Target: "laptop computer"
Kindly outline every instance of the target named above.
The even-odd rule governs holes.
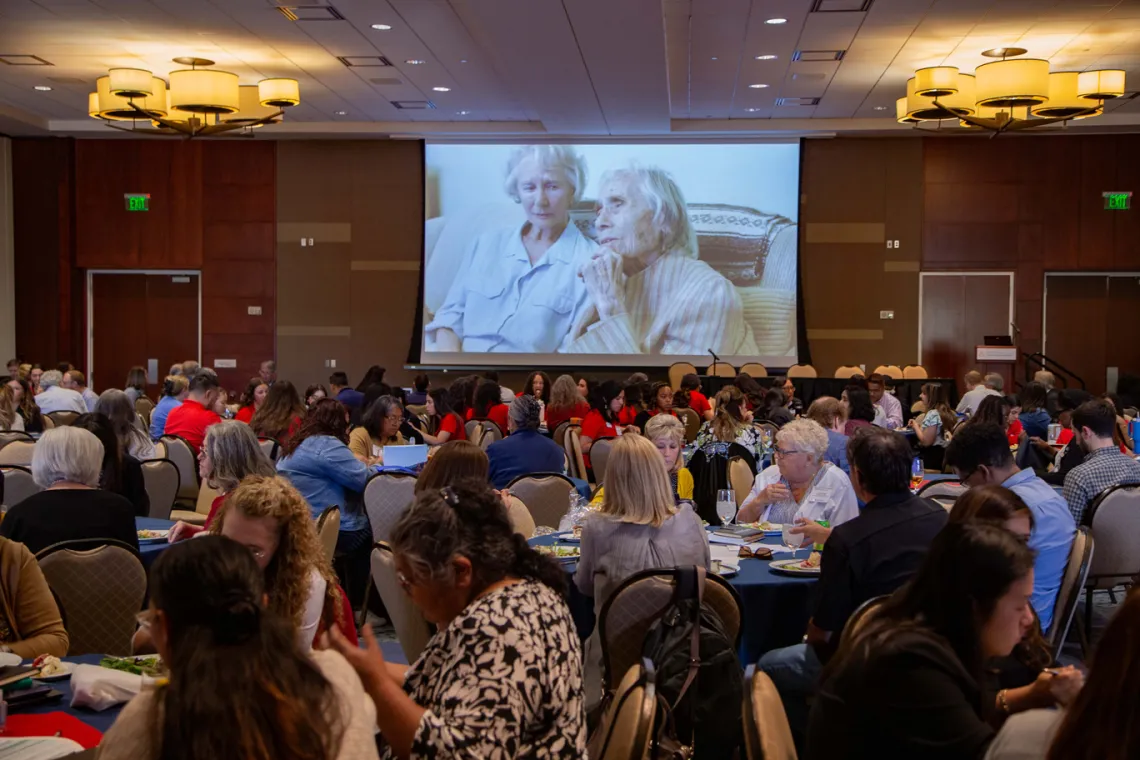
[[[988,346],[1013,346],[1012,336],[1008,335],[986,335],[983,340],[983,345]]]
[[[397,467],[412,468],[427,461],[428,445],[409,445],[383,446],[383,462],[385,467]]]

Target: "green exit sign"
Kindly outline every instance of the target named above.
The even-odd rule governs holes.
[[[127,211],[149,211],[149,206],[150,194],[136,193],[126,193],[124,196]]]
[[[1105,200],[1105,210],[1126,210],[1130,209],[1131,203],[1132,192],[1103,192],[1103,196]]]

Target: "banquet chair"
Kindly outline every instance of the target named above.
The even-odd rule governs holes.
[[[782,700],[774,684],[768,675],[752,664],[746,667],[743,710],[744,739],[747,760],[797,760],[798,755]]]
[[[571,423],[567,421],[556,426],[552,434],[552,440],[561,447],[565,447],[565,440],[566,432],[569,428]]]
[[[580,441],[581,425],[571,425],[566,431],[563,446],[570,465],[568,471],[570,477],[586,480],[588,476]]]
[[[76,419],[80,416],[78,412],[62,410],[47,413],[45,416],[51,419],[56,427],[62,427],[72,425]]]
[[[653,663],[647,657],[628,669],[609,701],[597,727],[587,741],[587,756],[599,760],[645,760],[649,755],[657,698],[655,684],[656,675]]]
[[[1055,661],[1063,647],[1069,632],[1082,589],[1086,582],[1094,549],[1094,541],[1086,526],[1080,526],[1074,538],[1069,557],[1056,598],[1050,629],[1045,633],[1044,638],[1052,653]]]
[[[755,422],[754,426],[764,431],[766,431],[771,441],[774,443],[775,437],[779,430],[779,428],[775,423],[769,422]]]
[[[426,404],[409,404],[405,408],[412,414],[422,418],[426,415]]]
[[[1090,561],[1085,584],[1085,633],[1091,632],[1093,593],[1098,590],[1113,590],[1116,586],[1132,584],[1140,571],[1140,484],[1121,484],[1111,486],[1100,493],[1087,509],[1082,521],[1095,541],[1096,551]]]
[[[595,478],[595,482],[599,485],[604,484],[604,477],[609,454],[616,439],[612,437],[603,437],[594,441],[590,449],[591,463]]]
[[[557,528],[562,518],[569,511],[570,497],[577,491],[574,483],[567,477],[559,473],[534,473],[519,476],[512,480],[507,487],[511,494],[521,500],[529,510],[536,525]]]
[[[675,362],[668,368],[668,377],[671,387],[675,390],[680,389],[681,380],[685,374],[699,374],[697,368],[692,364],[688,362]]]
[[[134,405],[136,413],[142,417],[144,424],[144,430],[149,428],[153,411],[155,407],[154,403],[151,399],[144,396],[140,396],[136,400]]]
[[[528,539],[533,537],[536,527],[534,519],[525,503],[520,499],[512,494],[509,499],[508,512],[508,516],[514,532],[519,534]]]
[[[890,596],[885,594],[868,599],[858,606],[845,623],[840,636],[840,646],[843,646],[860,631],[864,625],[872,620],[876,612]]]
[[[100,539],[101,545],[90,549],[92,541],[66,541],[51,545],[36,554],[37,561],[52,591],[59,603],[70,642],[68,654],[74,656],[87,654],[130,655],[131,640],[136,628],[136,616],[142,607],[147,588],[147,575],[139,556],[130,546],[118,541]]]
[[[862,375],[863,371],[861,367],[845,365],[837,368],[833,374],[833,377],[839,379],[848,379],[856,375]]]
[[[167,456],[178,468],[180,475],[180,485],[176,499],[179,503],[192,504],[198,500],[199,478],[196,453],[193,447],[184,439],[175,435],[163,435],[161,441],[165,444],[167,451]]]
[[[736,505],[739,510],[754,484],[755,476],[747,461],[738,456],[734,456],[729,459],[728,466],[728,479],[730,487],[734,490]]]
[[[818,374],[815,368],[811,365],[804,365],[796,364],[788,368],[786,375],[789,378],[817,378]]]
[[[480,427],[479,440],[479,445],[485,452],[490,444],[503,439],[504,434],[498,424],[490,420],[482,420],[478,422]]]
[[[159,459],[163,459],[167,458],[167,446],[163,441],[159,440],[154,442],[155,455],[151,458]]]
[[[480,445],[481,440],[482,428],[479,421],[475,420],[470,420],[465,423],[465,432],[468,440],[476,445]]]
[[[141,467],[144,480],[144,486],[149,499],[149,508],[148,517],[169,520],[180,483],[180,476],[176,465],[168,459],[151,459],[143,462]]]
[[[768,373],[767,369],[764,365],[757,362],[749,362],[740,367],[739,372],[747,374],[754,378],[763,378],[768,377]]]
[[[400,585],[396,569],[393,551],[387,542],[376,542],[371,554],[371,573],[373,582],[391,619],[398,640],[408,663],[415,663],[432,635],[432,630],[420,611],[413,603],[410,596]]]
[[[182,521],[197,526],[204,526],[208,518],[213,502],[220,494],[207,483],[202,483],[196,500],[194,510],[178,509],[171,511],[169,520]]]
[[[259,444],[262,450],[272,463],[278,460],[281,449],[281,445],[279,441],[271,437],[258,437]]]
[[[10,508],[42,490],[40,486],[36,484],[29,468],[19,465],[1,466],[0,471],[3,476],[3,494],[2,503]]]
[[[956,480],[938,480],[928,482],[920,488],[916,495],[933,501],[944,507],[947,511],[951,510],[959,497],[966,493],[968,489]]]
[[[6,466],[11,465],[18,465],[28,467],[31,465],[35,442],[31,440],[13,440],[0,448],[0,465]]]
[[[649,628],[663,613],[671,603],[676,585],[674,569],[650,569],[632,575],[618,586],[602,606],[597,622],[602,654],[604,690],[609,691],[615,687],[615,676],[626,672],[640,661],[644,641]],[[718,575],[705,573],[702,606],[714,612],[721,620],[726,635],[733,643],[734,651],[738,646],[743,614],[740,597],[728,582]]]
[[[136,413],[133,422],[134,426],[143,432],[149,435],[149,426],[141,414]]]
[[[369,478],[363,492],[364,507],[371,525],[374,542],[387,541],[395,524],[414,501],[416,480],[415,476],[405,472],[392,471],[377,473]]]
[[[684,424],[685,430],[685,439],[686,443],[690,443],[695,440],[703,421],[700,415],[694,410],[690,408],[676,408],[674,411]]]
[[[341,523],[341,511],[339,506],[330,506],[323,511],[317,521],[317,533],[327,561],[332,564]]]
[[[903,379],[928,379],[928,374],[925,368],[920,365],[908,365],[903,370]]]
[[[29,434],[23,431],[0,431],[0,449],[15,441],[29,442],[34,443],[35,439]]]
[[[903,369],[895,365],[880,365],[874,369],[874,374],[880,374],[886,377],[896,380],[903,379]]]
[[[717,362],[706,368],[706,375],[709,376],[727,378],[735,378],[737,373],[732,365],[724,362]]]
[[[44,431],[55,428],[56,426],[53,420],[47,415],[43,415],[42,419]]]

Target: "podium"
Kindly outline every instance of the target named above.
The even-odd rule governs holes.
[[[984,374],[994,373],[1002,376],[1007,393],[1012,392],[1013,380],[1020,357],[1020,352],[1017,346],[1006,346],[976,345],[975,359],[978,370]]]

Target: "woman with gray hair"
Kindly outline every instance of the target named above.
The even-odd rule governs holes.
[[[515,477],[539,473],[564,472],[565,454],[562,447],[537,431],[541,420],[542,408],[539,401],[528,395],[520,395],[511,403],[508,412],[509,436],[491,444],[487,449],[490,466],[489,471],[492,484],[499,489],[505,488]]]
[[[269,459],[249,425],[235,420],[228,420],[213,425],[207,428],[204,441],[198,456],[200,477],[202,481],[218,492],[218,496],[213,500],[207,519],[203,526],[194,526],[181,521],[177,522],[168,535],[168,541],[172,543],[194,536],[210,527],[217,516],[227,494],[236,488],[248,476],[274,477],[276,473],[275,465]]]
[[[683,193],[669,174],[660,168],[632,166],[608,172],[602,179],[595,225],[600,250],[581,269],[590,305],[582,310],[561,349],[566,352],[608,354],[704,354],[710,349],[722,355],[754,355],[758,352],[751,329],[744,320],[743,307],[734,285],[698,258],[697,244]]]
[[[796,532],[817,543],[830,532],[830,528],[858,516],[858,502],[849,478],[843,471],[826,460],[829,439],[823,427],[811,419],[799,419],[788,423],[776,433],[775,464],[757,474],[754,485],[737,516],[737,522],[763,521],[774,525],[797,524]]]
[[[504,189],[509,198],[521,205],[526,218],[522,225],[485,232],[472,243],[439,310],[425,328],[426,350],[438,352],[554,352],[571,329],[578,307],[585,304],[585,289],[578,271],[597,248],[570,220],[570,209],[581,196],[586,184],[586,161],[569,145],[530,145],[517,148],[507,161]]]
[[[0,526],[0,535],[23,544],[34,554],[55,543],[78,540],[90,542],[85,548],[94,548],[110,540],[120,541],[138,551],[134,509],[124,496],[98,489],[103,466],[104,448],[94,433],[75,427],[62,427],[47,430],[35,445],[31,467],[34,480],[44,490],[11,507]]]
[[[154,444],[146,433],[139,427],[138,416],[133,404],[125,392],[115,389],[108,389],[103,392],[96,403],[94,412],[106,415],[110,421],[123,452],[141,461],[155,458],[156,450]]]

